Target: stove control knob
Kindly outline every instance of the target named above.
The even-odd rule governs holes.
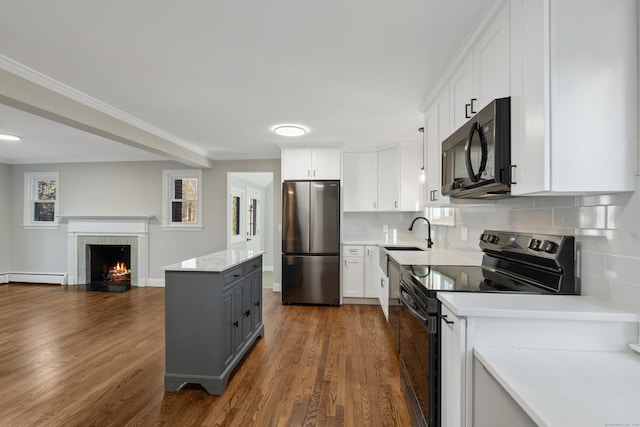
[[[479,238],[480,241],[485,241],[486,236],[485,233],[482,233]]]
[[[531,239],[531,241],[529,243],[528,248],[535,251],[540,251],[542,242],[540,240],[536,239]]]
[[[497,235],[489,234],[487,234],[485,240],[486,242],[494,244],[498,242],[499,241],[499,237]]]
[[[556,252],[558,246],[554,242],[544,240],[541,245],[541,250],[547,253],[552,254]]]

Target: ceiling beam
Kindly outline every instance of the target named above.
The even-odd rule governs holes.
[[[126,122],[122,120],[46,87],[14,74],[4,69],[0,69],[0,102],[7,105],[66,125],[133,147],[165,157],[190,166],[201,168],[211,168],[213,163],[209,157],[185,146]]]

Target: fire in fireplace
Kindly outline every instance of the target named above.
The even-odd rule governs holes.
[[[114,292],[122,292],[131,289],[131,245],[107,245],[93,244],[91,245],[86,245],[87,273],[88,280],[86,290],[91,291]]]

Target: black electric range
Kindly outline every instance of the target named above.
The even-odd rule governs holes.
[[[437,291],[488,292],[521,292],[543,294],[577,294],[578,290],[575,279],[574,264],[575,241],[573,236],[565,236],[497,231],[486,231],[480,235],[480,246],[484,253],[482,265],[474,266],[409,265],[402,268],[405,283],[409,277],[417,290],[427,297],[434,297]]]
[[[437,292],[468,292],[523,293],[557,295],[578,293],[574,269],[575,241],[574,236],[566,236],[486,230],[480,237],[479,245],[484,254],[482,264],[478,266],[409,265],[402,266],[398,299],[400,303],[399,326],[399,347],[403,382],[416,426],[441,426],[440,393],[440,374],[441,370],[440,351],[441,306],[437,298]]]

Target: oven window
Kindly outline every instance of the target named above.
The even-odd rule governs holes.
[[[435,397],[436,380],[434,374],[429,371],[435,372],[434,360],[432,352],[438,352],[434,334],[429,334],[429,328],[427,324],[415,316],[412,311],[417,311],[421,317],[426,317],[426,313],[417,305],[411,296],[405,289],[401,288],[400,333],[400,354],[405,382],[409,383],[407,391],[412,401],[413,405],[418,407],[423,414],[418,421],[419,425],[430,425],[434,422],[436,416]]]

